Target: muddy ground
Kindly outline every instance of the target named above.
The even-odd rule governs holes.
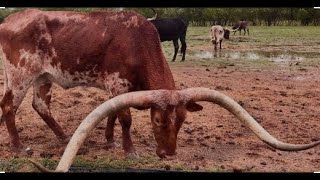
[[[155,153],[156,144],[152,133],[149,110],[139,111],[132,108],[133,121],[131,132],[134,145],[142,159],[134,161],[126,161],[122,148],[107,149],[104,134],[106,121],[102,122],[90,135],[77,158],[76,165],[89,165],[103,166],[109,163],[117,162],[117,166],[123,167],[172,169],[201,171],[274,172],[307,172],[320,171],[320,146],[308,150],[296,152],[287,152],[273,149],[260,140],[231,114],[217,105],[201,102],[204,107],[202,112],[189,113],[186,121],[182,127],[178,136],[177,155],[171,160],[160,160]],[[183,63],[179,62],[169,63],[177,85],[181,89],[189,87],[205,87],[217,90],[231,97],[238,102],[269,132],[281,141],[292,143],[308,143],[320,140],[320,125],[319,121],[320,113],[320,76],[319,65],[302,66],[303,62],[288,63],[286,68],[262,68],[258,66],[244,68],[237,60],[225,58],[223,63],[205,63],[214,60],[211,56],[200,63],[188,56],[189,62]],[[31,107],[32,99],[32,89],[30,89],[17,113],[16,122],[22,142],[26,148],[30,147],[33,151],[32,155],[14,153],[10,150],[8,133],[5,126],[0,126],[0,166],[11,166],[16,162],[20,165],[10,170],[16,171],[34,171],[33,167],[24,160],[18,161],[29,156],[40,161],[43,157],[54,166],[61,156],[66,145],[58,141],[52,132]],[[99,89],[81,87],[65,90],[55,84],[53,91],[51,107],[53,116],[70,136],[90,111],[109,98],[109,94]],[[116,140],[121,144],[121,128],[117,121],[115,131]],[[4,78],[1,72],[0,81],[0,89],[3,89]],[[226,49],[234,48],[230,42]],[[211,46],[201,47],[210,51]]]

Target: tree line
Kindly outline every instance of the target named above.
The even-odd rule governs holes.
[[[215,24],[219,24],[225,26],[231,26],[235,22],[239,20],[246,20],[250,22],[250,25],[277,26],[284,25],[316,25],[316,26],[320,25],[320,10],[311,8],[154,8],[158,14],[158,17],[180,17],[188,21],[191,26],[210,26]],[[103,10],[105,9],[118,11],[121,10],[132,10],[137,12],[146,17],[152,17],[154,14],[151,8],[38,8],[45,10],[71,10],[88,12],[96,10]],[[0,21],[10,14],[19,11],[23,8],[10,8],[0,10]]]

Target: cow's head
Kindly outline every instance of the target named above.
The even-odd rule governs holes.
[[[230,31],[229,29],[224,28],[224,37],[225,39],[229,39]]]
[[[183,105],[174,106],[170,105],[164,110],[158,107],[151,107],[151,118],[154,135],[158,145],[156,152],[159,157],[163,158],[167,155],[172,156],[170,155],[175,155],[177,138],[178,133],[186,117],[186,111],[193,112],[202,110],[202,106],[195,103],[189,103],[187,106]]]
[[[232,28],[233,30],[238,29],[240,27],[241,23],[241,21],[240,21],[236,23],[232,26]]]

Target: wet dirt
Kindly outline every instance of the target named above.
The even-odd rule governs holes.
[[[290,143],[308,143],[319,140],[320,128],[319,118],[320,114],[320,85],[319,81],[320,72],[318,67],[308,67],[306,71],[280,70],[267,70],[263,69],[255,70],[240,69],[236,66],[217,67],[213,66],[202,66],[186,67],[182,65],[177,66],[170,64],[178,88],[199,87],[205,87],[217,90],[229,96],[239,103],[272,135],[282,141]],[[250,172],[307,172],[320,171],[320,146],[307,150],[296,152],[288,152],[276,150],[263,143],[249,130],[245,127],[231,114],[217,105],[203,102],[199,103],[204,106],[203,111],[189,114],[178,135],[177,155],[171,160],[161,160],[170,165],[179,164],[191,169],[195,167],[199,170]],[[54,84],[53,89],[51,108],[52,114],[65,131],[70,136],[90,111],[109,98],[109,94],[104,91],[93,88],[81,87],[65,90]],[[32,149],[32,158],[40,158],[45,154],[49,154],[51,159],[59,160],[66,145],[58,141],[56,137],[44,122],[32,108],[32,90],[31,88],[17,112],[16,122],[21,140],[24,145]],[[157,158],[155,151],[156,144],[152,133],[149,110],[138,111],[132,108],[133,121],[131,131],[133,143],[141,157],[153,156]],[[107,154],[117,159],[124,159],[124,154],[121,146],[113,149],[106,149],[105,131],[106,121],[105,119],[91,134],[83,146],[86,151],[81,155],[91,161]],[[10,139],[5,126],[3,124],[0,128],[0,159],[4,160],[16,157],[26,157],[26,154],[17,154],[11,151],[9,144]],[[121,129],[117,120],[115,130],[115,138],[121,145]],[[144,163],[141,168],[153,168],[153,163]],[[0,75],[0,89],[3,89],[4,76]]]

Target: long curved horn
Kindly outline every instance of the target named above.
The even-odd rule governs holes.
[[[239,30],[240,25],[239,27],[233,30],[230,29],[230,32],[236,32],[238,30]]]
[[[225,29],[231,32],[234,32],[235,30],[225,27],[224,29]]]
[[[157,12],[153,9],[155,8],[151,8],[152,10],[155,14],[153,17],[149,18],[147,18],[148,21],[155,20],[157,17]]]
[[[288,151],[295,151],[308,149],[320,144],[320,140],[309,144],[294,144],[284,143],[278,140],[271,135],[261,126],[255,121],[253,117],[236,102],[229,97],[217,91],[204,88],[191,88],[174,92],[167,90],[161,90],[145,91],[133,92],[117,96],[107,101],[99,106],[87,116],[77,129],[69,142],[55,172],[67,172],[71,165],[75,157],[78,150],[94,127],[106,117],[111,115],[124,108],[133,107],[149,107],[155,104],[164,108],[168,105],[186,104],[191,102],[202,101],[207,101],[215,103],[226,109],[234,115],[257,136],[264,142],[277,149]],[[53,172],[46,169],[37,163],[33,163],[39,166],[47,172]]]
[[[158,90],[156,91],[145,91],[133,92],[117,96],[107,101],[100,105],[94,110],[84,119],[75,132],[69,142],[59,163],[55,171],[56,172],[67,172],[75,158],[76,154],[80,147],[88,136],[91,131],[105,118],[117,112],[122,109],[132,107],[142,108],[149,107],[153,104],[157,104],[165,109],[166,104],[170,104],[171,97],[171,91],[165,90]],[[42,172],[55,172],[44,167],[40,164],[32,160],[28,160],[32,163]],[[173,105],[178,101],[172,101]]]
[[[239,104],[229,97],[217,91],[204,88],[190,88],[180,93],[188,94],[186,95],[190,96],[190,93],[194,102],[199,101],[207,101],[215,103],[221,106],[230,112],[235,116],[259,138],[264,142],[277,149],[285,151],[296,151],[308,149],[316,146],[320,144],[320,140],[309,144],[291,144],[282,142],[278,140],[268,133],[246,110],[242,108]]]

